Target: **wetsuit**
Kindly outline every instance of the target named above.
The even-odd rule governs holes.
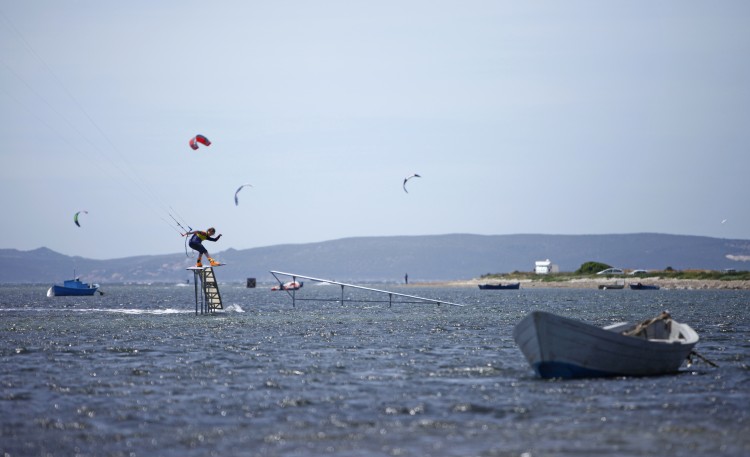
[[[214,238],[210,237],[207,232],[197,231],[192,236],[189,242],[189,247],[198,252],[203,254],[208,255],[206,248],[201,244],[205,240],[214,241],[214,242],[218,240],[218,237]]]

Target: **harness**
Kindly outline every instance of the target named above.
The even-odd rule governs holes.
[[[209,236],[206,232],[200,231],[196,231],[193,235],[190,240],[190,244],[201,244],[201,243],[209,238]]]

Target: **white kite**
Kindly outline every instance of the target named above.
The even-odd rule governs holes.
[[[242,184],[236,191],[234,197],[235,204],[237,207],[238,203],[238,194],[240,191],[242,189],[247,186],[252,187],[254,187],[250,184]]]
[[[421,176],[420,175],[415,173],[405,178],[402,185],[405,192],[408,193],[406,186],[407,182],[412,178],[416,177],[421,178]]]

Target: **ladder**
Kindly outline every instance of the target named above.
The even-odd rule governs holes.
[[[212,267],[206,267],[203,271],[203,290],[206,304],[209,311],[219,310],[223,309],[221,297],[215,275]]]
[[[211,313],[217,310],[223,310],[223,305],[217,281],[212,267],[193,267],[188,268],[194,272],[195,295],[196,305],[196,315],[198,314],[200,305],[200,314]],[[199,295],[198,286],[199,281],[201,285],[201,292]]]

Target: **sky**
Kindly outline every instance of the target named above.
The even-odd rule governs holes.
[[[103,259],[184,252],[183,228],[204,229],[213,225],[223,237],[209,251],[325,241],[349,237],[448,234],[603,234],[652,232],[750,240],[748,176],[750,165],[750,1],[411,1],[128,1],[0,1],[0,195],[5,233],[0,248],[27,250],[46,247],[66,255]],[[187,144],[198,133],[213,142],[194,151]],[[402,180],[415,172],[422,177],[410,179],[405,193]],[[233,201],[237,187],[251,183],[239,193],[239,206]]]

